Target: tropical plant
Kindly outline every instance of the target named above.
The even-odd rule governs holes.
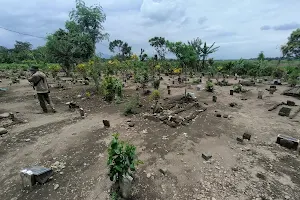
[[[149,40],[150,45],[155,48],[156,51],[161,60],[165,59],[165,56],[167,52],[167,40],[166,42],[165,38],[161,37],[154,37]]]
[[[133,172],[136,170],[136,166],[143,163],[137,158],[136,152],[136,148],[135,146],[119,140],[119,134],[118,133],[114,134],[113,133],[113,138],[111,142],[110,143],[108,150],[108,157],[107,164],[109,168],[109,174],[110,180],[115,182],[118,183],[127,175],[132,176]]]
[[[206,91],[211,92],[213,92],[214,88],[214,85],[212,81],[208,80],[207,82],[206,80],[206,88],[205,86],[206,90]]]
[[[106,101],[111,101],[117,96],[121,98],[122,96],[123,90],[123,86],[119,79],[116,78],[112,76],[106,76],[101,83],[102,94],[103,94]]]

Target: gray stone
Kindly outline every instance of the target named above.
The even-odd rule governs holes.
[[[132,122],[129,122],[128,125],[130,127],[134,127],[136,125]]]
[[[161,169],[160,167],[159,172],[160,172],[164,175],[166,175],[167,170],[165,169]]]
[[[0,128],[0,135],[4,135],[4,134],[8,133],[7,129],[4,128]]]
[[[7,118],[11,115],[8,113],[3,113],[1,114],[0,115],[0,119]]]
[[[282,107],[279,112],[278,115],[282,116],[286,116],[289,117],[291,110],[291,108],[283,107]]]
[[[57,190],[59,188],[59,184],[55,184],[54,186],[54,190]]]
[[[228,118],[228,116],[229,115],[225,114],[224,113],[223,118]]]
[[[221,117],[223,116],[219,113],[216,113],[215,116],[217,117]]]
[[[287,148],[297,150],[299,143],[299,139],[294,138],[289,136],[279,134],[277,137],[276,143]]]
[[[212,158],[212,155],[210,153],[206,152],[204,153],[202,153],[202,158],[203,158],[207,161]]]

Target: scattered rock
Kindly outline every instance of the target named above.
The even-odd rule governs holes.
[[[149,173],[147,173],[147,178],[150,178],[151,176],[151,174]]]
[[[129,122],[128,125],[130,127],[134,127],[136,125],[132,122]]]
[[[256,175],[259,179],[266,180],[266,176],[262,173],[258,172]]]
[[[207,161],[212,158],[212,155],[210,153],[206,152],[207,153],[202,153],[202,158],[203,158]]]
[[[103,120],[104,127],[109,128],[110,126],[110,122],[107,120]]]
[[[31,141],[31,139],[25,139],[25,142],[27,142]]]
[[[223,116],[219,113],[216,113],[215,116],[217,117],[221,117]]]
[[[57,190],[59,188],[59,184],[55,184],[54,186],[54,190]]]
[[[243,143],[243,138],[239,136],[239,137],[236,138],[236,139],[239,143]]]
[[[229,115],[225,114],[224,113],[223,118],[228,118],[228,116]]]
[[[237,103],[233,102],[229,104],[231,106],[229,107],[233,107],[237,106]]]
[[[166,175],[167,170],[165,169],[161,169],[160,167],[159,172],[160,172],[164,175]]]
[[[287,100],[287,105],[290,106],[295,106],[296,105],[294,101]]]
[[[4,134],[8,133],[7,129],[4,128],[0,128],[0,135],[4,135]]]

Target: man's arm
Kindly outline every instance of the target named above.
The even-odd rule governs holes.
[[[34,84],[38,82],[37,81],[39,80],[39,77],[35,75],[32,75],[29,79],[28,77],[28,81]]]

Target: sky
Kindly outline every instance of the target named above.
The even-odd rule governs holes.
[[[148,40],[154,36],[164,37],[169,40],[186,42],[198,37],[209,44],[215,42],[215,46],[220,46],[219,51],[209,56],[218,59],[228,59],[251,58],[256,57],[260,51],[264,52],[266,57],[273,57],[280,56],[280,45],[286,43],[288,37],[295,29],[300,28],[300,0],[205,0],[100,0],[86,0],[86,5],[101,4],[106,15],[106,20],[104,24],[105,31],[110,35],[109,40],[120,39],[132,45],[134,53],[139,54],[142,47],[148,55],[154,55],[154,50],[149,44]],[[28,0],[24,1],[16,0],[0,0],[0,27],[41,37],[45,37],[59,28],[64,28],[64,23],[69,18],[68,14],[75,6],[75,0]],[[21,35],[0,28],[0,46],[13,47],[15,41],[29,41],[34,47],[46,44],[44,39]],[[111,54],[108,49],[109,41],[104,41],[97,45],[97,51],[106,54]]]

